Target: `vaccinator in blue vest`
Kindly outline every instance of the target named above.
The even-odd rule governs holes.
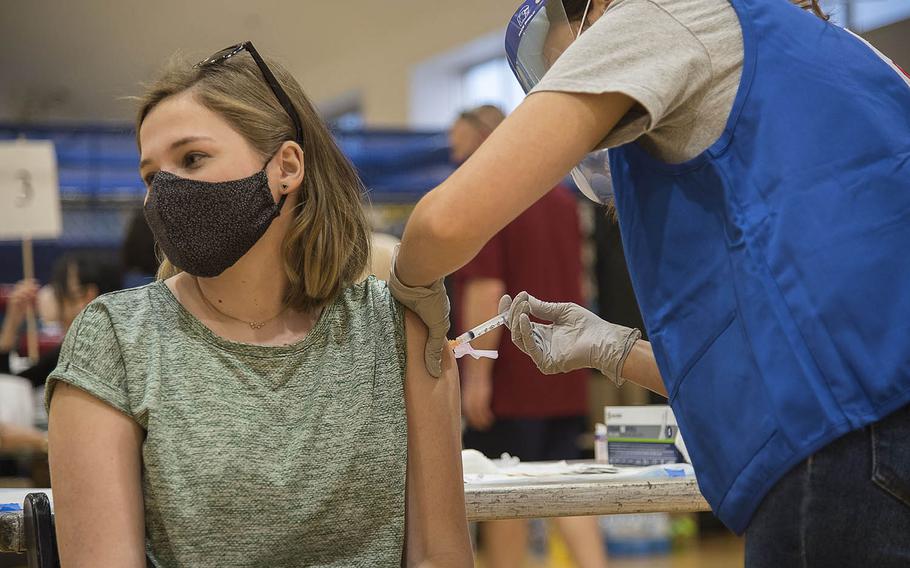
[[[640,340],[640,331],[610,324],[577,305],[523,295],[501,301],[514,342],[547,374],[593,367],[620,384],[627,379],[668,397],[679,422],[702,491],[717,516],[734,531],[746,534],[746,566],[910,566],[910,82],[892,62],[858,37],[828,21],[814,0],[525,0],[508,24],[505,52],[528,97],[467,162],[419,202],[406,229],[390,283],[398,300],[419,314],[430,329],[425,362],[432,373],[447,363],[448,303],[439,279],[465,264],[493,236],[570,172],[584,195],[616,209],[630,273],[651,343]]]

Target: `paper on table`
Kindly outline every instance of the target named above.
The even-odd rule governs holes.
[[[581,478],[590,478],[595,475],[600,479],[607,478],[611,480],[672,478],[694,476],[694,470],[690,464],[666,464],[643,467],[620,467],[590,462],[569,463],[565,461],[555,462],[522,463],[516,459],[504,453],[504,459],[490,460],[475,450],[464,450],[462,454],[463,460],[464,478],[466,483],[507,483],[514,482],[522,478],[530,482],[558,482]]]
[[[552,462],[527,462],[523,463],[517,458],[504,453],[500,459],[490,460],[476,450],[468,449],[462,451],[463,470],[465,474],[480,475],[496,474],[517,477],[528,477],[586,473],[614,473],[618,471],[616,467],[604,464],[586,462],[570,464],[566,461]]]

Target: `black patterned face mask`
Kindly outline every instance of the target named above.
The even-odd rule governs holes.
[[[264,169],[249,177],[225,182],[207,182],[183,178],[168,172],[160,171],[154,176],[144,208],[146,219],[161,249],[171,263],[190,274],[201,277],[215,277],[234,264],[258,241],[279,214],[287,196],[283,195],[276,204],[269,188],[267,176]]]

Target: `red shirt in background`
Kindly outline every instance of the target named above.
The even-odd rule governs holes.
[[[524,289],[541,300],[583,303],[581,291],[581,237],[576,198],[565,188],[557,186],[494,237],[471,262],[453,275],[457,310],[461,309],[465,282],[475,278],[495,278],[504,282],[507,293],[513,297]],[[512,344],[509,330],[504,330],[498,349],[500,357],[494,362],[493,377],[492,412],[498,418],[542,418],[587,415],[587,370],[582,370],[560,375],[544,375],[536,367],[532,360]],[[464,331],[460,317],[456,317],[457,333]]]

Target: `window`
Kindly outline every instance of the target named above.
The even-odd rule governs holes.
[[[509,113],[520,103],[524,96],[506,61],[503,45],[504,30],[499,30],[467,43],[455,49],[426,60],[413,68],[411,78],[410,101],[410,127],[417,129],[447,129],[462,110],[484,104],[495,104]]]
[[[833,22],[857,32],[863,32],[872,30],[895,22],[910,17],[910,0],[821,0],[820,4],[831,16]]]
[[[471,66],[466,69],[462,77],[462,107],[469,108],[487,104],[493,104],[500,107],[508,114],[520,104],[525,95],[514,75],[505,57],[500,57]]]

